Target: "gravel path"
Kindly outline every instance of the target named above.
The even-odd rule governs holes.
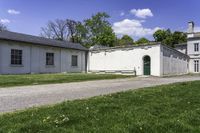
[[[153,77],[145,78],[143,77],[123,79],[109,80],[92,81],[73,83],[54,84],[48,85],[25,86],[21,87],[1,88],[0,89],[0,111],[1,113],[6,112],[11,112],[17,110],[25,109],[31,107],[49,104],[53,104],[61,102],[67,100],[71,100],[78,99],[87,98],[95,96],[124,91],[132,89],[136,89],[145,87],[149,87],[159,85],[167,84],[171,83],[189,81],[200,80],[200,76],[179,76],[177,77],[161,78]]]

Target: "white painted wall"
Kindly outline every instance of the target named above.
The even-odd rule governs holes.
[[[199,64],[200,62],[200,58],[196,58],[194,59],[190,58],[189,65],[189,72],[192,73],[200,73],[200,72],[195,72],[194,67],[194,60],[199,60]],[[199,65],[199,71],[200,69],[200,63]]]
[[[76,50],[51,47],[43,46],[31,44],[7,41],[0,41],[0,73],[3,74],[13,74],[34,73],[50,73],[71,72],[84,72],[85,70],[85,51]],[[21,66],[14,66],[10,64],[11,62],[11,49],[18,49],[23,50],[23,65]],[[54,66],[46,66],[46,52],[50,52],[54,53]],[[71,56],[73,55],[77,55],[78,57],[78,66],[76,67],[72,67],[71,64]]]
[[[188,51],[188,54],[190,58],[189,65],[189,72],[191,73],[195,73],[194,70],[194,60],[199,60],[200,63],[200,39],[189,39],[187,43],[188,43],[187,47]],[[197,52],[194,51],[194,45],[195,43],[199,43],[199,51]],[[200,71],[200,68],[199,69]]]
[[[173,49],[162,45],[161,50],[161,56],[162,64],[161,64],[163,69],[162,71],[162,75],[174,75],[187,74],[188,72],[188,65],[189,57],[186,56],[186,55],[179,52]]]
[[[151,57],[151,75],[155,76],[159,76],[161,75],[160,58],[160,45],[153,45],[149,46],[144,46],[128,48],[118,48],[106,50],[99,50],[95,51],[95,50],[89,52],[88,69],[89,72],[93,72],[108,71],[106,72],[113,71],[117,72],[120,71],[134,71],[135,68],[137,75],[143,75],[143,57],[147,55]]]
[[[186,43],[189,44],[187,46],[188,52],[187,52],[189,56],[193,56],[196,55],[196,57],[200,57],[200,39],[198,40],[190,40]],[[195,43],[199,43],[199,51],[197,52],[194,51],[194,45]]]

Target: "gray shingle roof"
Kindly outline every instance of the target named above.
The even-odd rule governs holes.
[[[82,44],[68,42],[66,41],[61,41],[50,39],[45,38],[36,36],[29,35],[18,33],[7,31],[1,31],[0,34],[0,40],[7,40],[21,42],[30,43],[39,45],[48,46],[64,48],[80,50],[86,51],[89,50],[81,45]]]

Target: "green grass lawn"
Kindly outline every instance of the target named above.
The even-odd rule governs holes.
[[[123,78],[132,77],[134,76],[117,75],[111,74],[90,74],[76,73],[72,73],[70,74],[35,74],[29,75],[31,74],[23,75],[0,75],[0,87],[5,87],[18,86],[31,85],[46,84],[61,83],[76,82],[94,80],[111,79]]]
[[[91,132],[108,133],[122,133],[126,132],[137,133],[200,133],[200,81],[196,81],[194,82],[180,83],[143,89],[124,92],[105,96],[96,97],[85,100],[79,100],[66,102],[52,106],[38,108],[34,108],[21,112],[16,112],[16,113],[0,115],[0,132],[5,133],[33,133],[40,132],[53,133],[82,132],[87,133]]]

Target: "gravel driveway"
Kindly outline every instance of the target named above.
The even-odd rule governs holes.
[[[172,83],[179,82],[189,81],[200,80],[200,76],[180,76],[176,77],[163,78],[153,77],[145,78],[143,77],[123,79],[109,80],[92,81],[73,83],[54,84],[48,85],[25,86],[21,87],[1,88],[0,89],[0,112],[10,112],[36,106],[44,105],[49,104],[53,104],[61,102],[67,100],[71,100],[78,99],[87,98],[95,96],[124,91],[132,89],[136,89],[145,87],[149,87],[159,85]]]

